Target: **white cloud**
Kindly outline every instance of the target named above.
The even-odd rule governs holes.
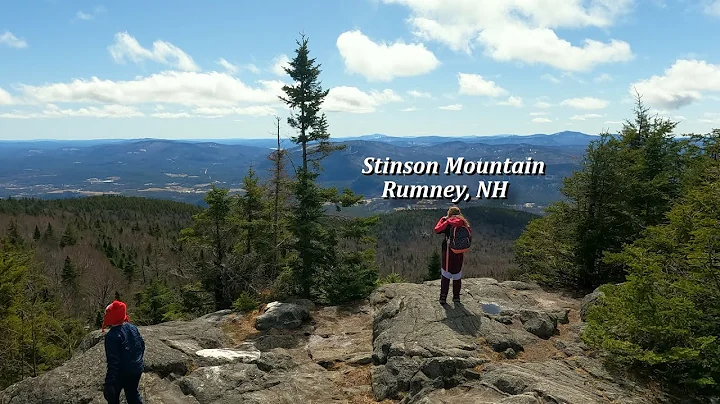
[[[609,82],[613,81],[613,77],[606,73],[602,73],[594,78],[594,81],[598,83],[602,83]]]
[[[410,108],[405,108],[400,111],[404,112],[413,112],[418,110],[414,107],[408,107]]]
[[[415,98],[431,98],[431,94],[427,92],[423,92],[415,90],[412,90],[407,92],[408,95]]]
[[[460,104],[451,104],[453,105],[440,106],[439,109],[444,110],[454,111],[458,111],[463,109],[463,106]]]
[[[548,123],[553,121],[549,119],[544,117],[538,117],[540,118],[536,118],[532,119],[532,122],[535,123]]]
[[[106,11],[104,7],[102,6],[96,6],[93,10],[92,12],[85,12],[81,10],[77,11],[75,15],[75,19],[73,20],[80,20],[87,21],[94,20],[97,15]]]
[[[607,107],[609,103],[605,100],[600,99],[591,97],[585,97],[581,98],[574,98],[563,100],[559,105],[584,110],[592,110],[603,109]]]
[[[394,90],[386,89],[380,92],[372,90],[371,93],[372,97],[380,102],[380,103],[399,102],[403,101],[403,98],[395,93]]]
[[[81,11],[77,11],[76,16],[77,19],[84,20],[91,20],[95,17],[92,15]]]
[[[603,115],[595,114],[584,114],[580,115],[575,115],[570,118],[570,120],[577,121],[583,121],[589,119],[597,118],[601,118],[602,116]]]
[[[276,114],[276,110],[268,106],[250,106],[248,107],[202,107],[192,110],[195,114],[207,116],[221,116],[238,115],[261,116],[268,116]]]
[[[534,106],[535,108],[546,109],[550,108],[552,105],[549,103],[543,101],[539,101],[534,104]]]
[[[157,112],[159,113],[154,113],[150,115],[155,118],[166,119],[192,118],[193,116],[186,112]]]
[[[76,109],[65,109],[55,108],[47,109],[43,112],[46,116],[57,117],[87,117],[110,118],[119,118],[140,117],[145,115],[133,107],[122,105],[106,105],[102,107],[87,107]]]
[[[565,71],[576,71],[587,70],[599,64],[630,60],[633,56],[629,44],[621,40],[611,39],[608,43],[586,38],[580,47],[558,37],[554,30],[591,27],[609,28],[619,16],[627,14],[631,9],[634,0],[592,0],[588,2],[560,0],[525,1],[469,0],[381,0],[385,3],[405,5],[413,12],[408,21],[414,34],[420,39],[437,41],[456,51],[470,53],[479,45],[484,49],[486,55],[498,61],[517,61],[532,64],[538,63],[552,66]]]
[[[13,101],[13,97],[8,92],[1,88],[0,89],[0,105],[10,105],[14,103]]]
[[[720,0],[714,0],[707,3],[704,8],[704,12],[709,15],[717,17],[720,17]]]
[[[323,109],[328,112],[370,113],[375,112],[379,106],[387,103],[403,101],[401,97],[391,90],[387,89],[380,92],[376,91],[372,91],[368,94],[355,87],[341,86],[330,89],[323,105]]]
[[[623,121],[605,121],[604,124],[613,125],[620,125],[624,123]]]
[[[337,39],[336,44],[348,72],[358,74],[364,77],[369,81],[380,81],[387,82],[399,77],[408,77],[421,75],[431,72],[440,65],[439,59],[421,43],[409,44],[399,41],[390,44],[374,42],[360,31],[356,30],[342,33]]]
[[[498,102],[498,105],[509,106],[519,108],[523,106],[523,101],[521,97],[511,96],[510,96],[507,101],[504,101]]]
[[[17,111],[10,113],[0,114],[0,118],[11,119],[27,119],[50,118],[75,117],[106,118],[126,118],[141,117],[145,114],[133,107],[122,105],[105,105],[101,107],[86,107],[75,109],[62,109],[52,104],[48,104],[42,112],[21,112]]]
[[[536,111],[538,112],[530,112],[530,115],[533,116],[543,116],[548,114],[548,112],[540,111]]]
[[[497,97],[505,95],[508,93],[504,88],[500,87],[493,81],[486,80],[480,75],[475,74],[459,73],[458,76],[459,93],[467,95],[482,96]]]
[[[45,118],[44,114],[39,113],[21,112],[17,112],[4,113],[0,113],[0,119],[30,119]]]
[[[7,47],[15,48],[19,49],[28,47],[27,43],[24,39],[18,38],[12,33],[10,31],[6,31],[2,34],[0,34],[0,45],[9,46]]]
[[[286,76],[287,74],[284,68],[289,68],[290,60],[286,54],[281,54],[274,59],[272,65],[271,69],[273,73],[279,76]]]
[[[716,124],[720,124],[720,113],[714,112],[707,112],[702,115],[706,118],[702,118],[698,119],[699,122],[704,123]]]
[[[252,64],[247,64],[243,66],[242,67],[242,68],[251,72],[255,74],[259,74],[261,71],[256,65]]]
[[[136,63],[140,63],[146,60],[150,60],[162,64],[174,67],[183,71],[198,72],[201,70],[191,57],[182,50],[171,43],[160,40],[153,41],[152,50],[142,47],[137,40],[126,32],[115,33],[115,42],[108,47],[110,54],[117,63],[125,63],[126,60]]]
[[[560,79],[557,78],[550,74],[547,74],[547,73],[542,76],[541,75],[541,79],[548,81],[549,81],[555,84],[559,84],[560,83]]]
[[[103,80],[96,77],[89,79],[78,79],[65,83],[54,83],[40,86],[20,85],[19,88],[26,102],[38,102],[42,103],[63,102],[105,103],[129,105],[134,104],[175,104],[193,106],[235,106],[239,103],[267,104],[272,103],[279,103],[278,96],[284,83],[280,81],[259,81],[259,87],[251,87],[236,78],[225,73],[213,72],[204,73],[167,71],[126,81]]]
[[[634,95],[636,91],[643,96],[643,101],[654,107],[676,110],[700,100],[708,93],[720,92],[720,66],[697,60],[677,60],[670,68],[666,69],[662,76],[655,75],[648,79],[635,83],[630,86],[629,92]]]
[[[235,65],[229,62],[225,59],[224,58],[220,58],[220,59],[216,61],[216,63],[223,67],[228,73],[233,74],[237,73],[238,69],[239,68]]]

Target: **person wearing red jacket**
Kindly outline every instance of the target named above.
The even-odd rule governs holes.
[[[439,219],[434,229],[435,233],[445,235],[442,245],[441,283],[440,300],[441,305],[446,303],[451,278],[453,282],[453,302],[460,302],[461,280],[464,257],[463,253],[455,253],[448,248],[448,239],[452,233],[453,229],[457,227],[466,227],[470,232],[470,226],[468,221],[462,214],[458,207],[453,206],[449,208],[447,215]]]

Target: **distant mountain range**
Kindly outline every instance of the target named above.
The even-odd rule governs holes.
[[[479,135],[459,136],[417,136],[413,137],[399,136],[390,136],[382,134],[373,134],[354,137],[345,137],[331,138],[336,142],[361,141],[373,141],[408,146],[424,146],[457,141],[469,143],[500,144],[525,144],[543,146],[587,146],[592,140],[597,139],[598,135],[591,135],[579,132],[565,131],[559,133],[549,134],[517,135],[507,134],[484,136]],[[90,146],[113,143],[124,143],[141,141],[158,140],[156,139],[139,139],[104,139],[82,140],[58,140],[0,141],[0,145],[15,148],[26,148],[49,149],[65,147],[71,147]],[[276,147],[277,139],[184,139],[175,141],[191,143],[202,143],[207,142],[230,145],[242,145],[272,148]],[[283,139],[287,144],[287,139]]]
[[[99,193],[115,193],[165,198],[197,203],[213,181],[222,185],[238,192],[248,168],[252,165],[261,177],[267,177],[271,166],[268,156],[276,145],[276,139],[169,140],[151,139],[126,139],[122,140],[49,140],[0,142],[0,197],[16,196],[61,197]],[[507,203],[545,205],[560,198],[559,189],[563,177],[572,173],[589,143],[598,137],[578,132],[562,132],[554,134],[445,137],[441,136],[397,137],[376,134],[350,138],[336,138],[332,140],[348,145],[346,149],[332,154],[321,162],[324,170],[319,179],[326,185],[349,188],[370,198],[378,198],[382,192],[384,181],[391,180],[403,184],[469,185],[473,195],[479,180],[511,180],[511,189]],[[443,168],[447,157],[462,157],[471,160],[503,160],[523,161],[528,157],[546,163],[546,175],[542,176],[368,176],[360,174],[366,157],[405,161],[438,161]],[[286,139],[282,147],[289,149],[292,162],[297,166],[300,162],[300,152]],[[386,208],[406,205],[409,201],[380,201]]]

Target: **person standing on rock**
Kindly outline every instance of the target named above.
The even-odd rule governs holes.
[[[104,387],[104,397],[109,404],[120,404],[120,395],[123,390],[128,404],[144,404],[139,389],[139,382],[144,370],[144,359],[145,343],[137,328],[130,321],[126,311],[126,304],[115,299],[106,309],[102,329],[103,333],[108,325],[109,330],[105,336],[104,343],[107,362],[107,370]]]
[[[470,225],[466,218],[462,215],[461,210],[457,207],[453,206],[447,211],[447,215],[439,219],[434,229],[435,233],[445,235],[442,245],[441,281],[440,302],[443,306],[446,302],[451,279],[453,282],[453,302],[460,302],[460,298],[462,269],[464,258],[464,253],[469,250],[471,238],[471,230]]]

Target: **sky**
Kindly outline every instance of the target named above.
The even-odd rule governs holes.
[[[301,33],[307,35],[311,54],[321,65],[322,87],[330,91],[322,107],[328,118],[331,136],[342,137],[380,133],[392,136],[530,134],[570,130],[593,134],[619,131],[624,120],[632,117],[636,93],[653,113],[679,122],[677,133],[706,133],[720,125],[720,0],[411,0],[211,1],[166,0],[110,2],[46,0],[7,0],[0,7],[0,140],[134,138],[203,139],[238,138],[272,138],[275,130],[275,116],[281,117],[281,134],[286,137],[294,133],[285,121],[290,112],[278,97],[290,80],[283,68],[293,56]]]

